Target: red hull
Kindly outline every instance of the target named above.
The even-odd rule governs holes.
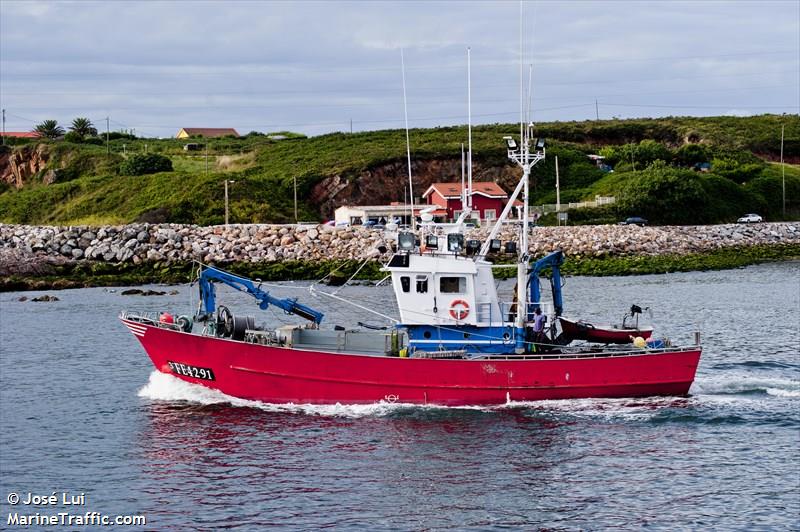
[[[622,329],[609,325],[596,325],[586,322],[578,322],[567,319],[563,317],[559,317],[563,333],[569,338],[577,340],[586,340],[591,342],[624,344],[632,342],[631,337],[641,337],[646,340],[650,338],[653,331],[653,327],[645,327],[637,329]]]
[[[438,360],[329,353],[260,345],[184,333],[123,319],[128,328],[137,336],[157,369],[187,381],[216,389],[231,396],[270,403],[367,404],[383,401],[420,404],[461,405],[492,405],[515,401],[599,397],[625,397],[667,395],[686,395],[693,381],[701,353],[700,349],[660,351],[650,353],[579,356],[574,358],[511,360]],[[167,361],[213,370],[215,380],[211,381],[175,374]]]

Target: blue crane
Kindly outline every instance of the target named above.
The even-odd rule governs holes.
[[[253,281],[207,265],[201,271],[199,275],[199,282],[202,311],[198,314],[198,319],[202,320],[212,317],[216,311],[215,290],[214,282],[221,282],[239,291],[248,293],[257,300],[260,309],[265,310],[271,305],[275,306],[283,310],[288,314],[295,314],[319,325],[323,319],[324,314],[312,308],[299,303],[296,298],[277,298],[262,290],[260,282],[256,287]]]
[[[532,311],[539,307],[541,292],[539,277],[540,273],[545,269],[549,267],[553,271],[550,280],[556,317],[563,313],[562,285],[561,280],[560,267],[564,261],[564,257],[562,252],[559,250],[549,254],[535,262],[529,273],[530,299],[533,303],[529,305],[528,314],[528,319],[532,319]]]

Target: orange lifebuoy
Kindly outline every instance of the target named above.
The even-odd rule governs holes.
[[[452,317],[457,320],[463,320],[467,318],[470,312],[468,303],[463,300],[454,300],[451,304],[449,312]]]

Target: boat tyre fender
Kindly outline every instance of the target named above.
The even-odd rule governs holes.
[[[462,320],[466,319],[469,315],[470,310],[469,306],[467,302],[459,299],[452,302],[450,307],[449,312],[452,318],[456,320]]]
[[[192,328],[192,321],[189,317],[185,315],[181,315],[176,319],[176,323],[182,332],[191,332]]]
[[[232,336],[234,327],[234,320],[232,312],[230,311],[228,307],[220,305],[217,310],[216,331],[218,337],[228,337]]]

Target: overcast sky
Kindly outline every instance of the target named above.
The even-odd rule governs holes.
[[[103,129],[108,115],[112,130],[127,128],[146,136],[173,136],[180,127],[235,127],[239,132],[291,130],[312,134],[351,130],[387,129],[403,127],[401,48],[405,57],[409,123],[412,128],[467,123],[467,47],[471,47],[473,123],[518,122],[520,105],[520,4],[516,1],[429,2],[125,1],[65,1],[1,0],[0,5],[0,104],[6,111],[6,131],[29,131],[37,122],[51,117],[66,125],[76,116],[86,116]],[[533,64],[533,120],[548,121],[620,117],[785,113],[800,113],[800,1],[559,1],[524,3],[524,78],[527,86],[528,64]]]

